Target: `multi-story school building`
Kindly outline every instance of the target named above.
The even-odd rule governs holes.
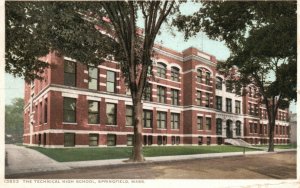
[[[217,61],[215,57],[191,47],[181,52],[176,51],[160,46],[155,46],[153,60],[153,72],[155,76],[150,81],[143,99],[143,129],[144,145],[209,145],[224,144],[225,138],[240,138],[252,144],[268,144],[268,123],[266,109],[259,102],[257,97],[255,87],[247,87],[248,94],[244,96],[238,96],[230,91],[224,82],[224,77],[216,71]],[[41,59],[52,65],[45,71],[43,80],[36,80],[30,84],[25,83],[24,134],[24,145],[37,145],[45,147],[54,147],[131,146],[133,142],[133,120],[131,96],[120,71],[118,62],[108,60],[97,67],[89,67],[70,58],[56,56],[54,52]],[[288,109],[280,109],[277,116],[275,132],[275,144],[284,144],[289,143]]]

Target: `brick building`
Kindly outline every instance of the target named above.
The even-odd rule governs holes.
[[[259,104],[254,87],[248,87],[249,93],[245,96],[238,96],[228,90],[224,82],[224,77],[216,72],[217,61],[215,57],[191,47],[181,52],[176,51],[160,46],[155,46],[153,72],[156,77],[151,79],[143,100],[143,127],[144,145],[195,145],[224,144],[224,138],[240,138],[252,144],[264,144],[268,143],[266,112],[264,107]],[[132,107],[130,93],[125,84],[117,62],[110,60],[96,67],[91,67],[78,63],[74,60],[66,57],[59,57],[54,54],[49,54],[42,59],[52,65],[44,73],[45,79],[41,81],[37,80],[30,84],[25,84],[24,133],[24,145],[38,145],[46,147],[67,147],[74,146],[78,147],[101,146],[129,146],[133,144]],[[287,121],[288,109],[280,109],[277,118],[275,133],[275,143],[280,144],[288,143],[289,125]]]

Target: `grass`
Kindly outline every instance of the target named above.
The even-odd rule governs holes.
[[[295,144],[290,144],[286,145],[274,145],[274,148],[277,149],[296,149],[297,147],[297,145]],[[264,147],[268,148],[268,145],[255,145],[255,147]]]
[[[32,147],[28,147],[40,152],[53,159],[60,162],[82,161],[95,160],[115,159],[128,158],[130,157],[132,151],[132,147],[125,147],[103,148],[48,148]],[[144,147],[143,152],[145,157],[164,156],[184,155],[195,154],[215,153],[232,152],[243,152],[243,148],[239,147],[231,146],[174,146],[170,147],[166,146],[157,146],[153,147]],[[246,148],[246,151],[257,151],[254,149],[250,149]]]

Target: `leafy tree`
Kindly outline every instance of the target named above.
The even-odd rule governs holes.
[[[12,135],[13,142],[17,142],[21,143],[22,142],[23,132],[23,112],[24,100],[21,98],[15,98],[13,99],[12,100],[12,104],[8,105],[5,105],[5,135]]]
[[[167,20],[168,15],[175,12],[175,2],[168,1],[162,2],[158,1],[146,2],[125,1],[117,2],[103,2],[6,2],[6,63],[6,72],[10,73],[16,76],[24,76],[27,82],[36,78],[41,79],[41,75],[45,67],[49,66],[47,63],[39,61],[39,58],[49,53],[49,52],[71,57],[85,64],[98,64],[104,61],[109,55],[113,55],[117,61],[119,61],[122,72],[128,83],[132,96],[134,120],[134,144],[132,158],[133,161],[143,161],[144,159],[142,152],[142,105],[141,100],[147,80],[148,72],[151,68],[152,62],[152,49],[154,42],[162,23]],[[144,22],[144,31],[142,32],[136,25],[136,21],[140,12]]]
[[[191,16],[180,16],[173,22],[180,30],[184,31],[187,38],[203,30],[212,39],[223,40],[231,51],[230,57],[224,62],[219,62],[217,69],[226,76],[227,81],[237,92],[251,84],[258,88],[260,96],[257,96],[267,109],[269,126],[269,146],[268,151],[274,151],[274,131],[276,115],[279,108],[288,108],[290,100],[296,100],[296,74],[297,70],[296,61],[296,52],[297,46],[296,42],[297,34],[296,1],[291,2],[203,2],[200,10]],[[234,66],[238,67],[238,71],[234,71]]]

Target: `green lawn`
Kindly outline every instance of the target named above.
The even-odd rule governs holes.
[[[120,147],[98,148],[48,148],[32,147],[28,147],[38,151],[57,161],[61,162],[80,161],[97,160],[112,159],[129,158],[131,153],[132,149],[131,147]],[[180,155],[199,154],[211,153],[234,152],[243,152],[243,148],[231,146],[171,146],[155,146],[153,147],[144,147],[143,152],[145,157],[164,156]],[[253,149],[248,149],[247,147],[246,151],[256,151]]]

